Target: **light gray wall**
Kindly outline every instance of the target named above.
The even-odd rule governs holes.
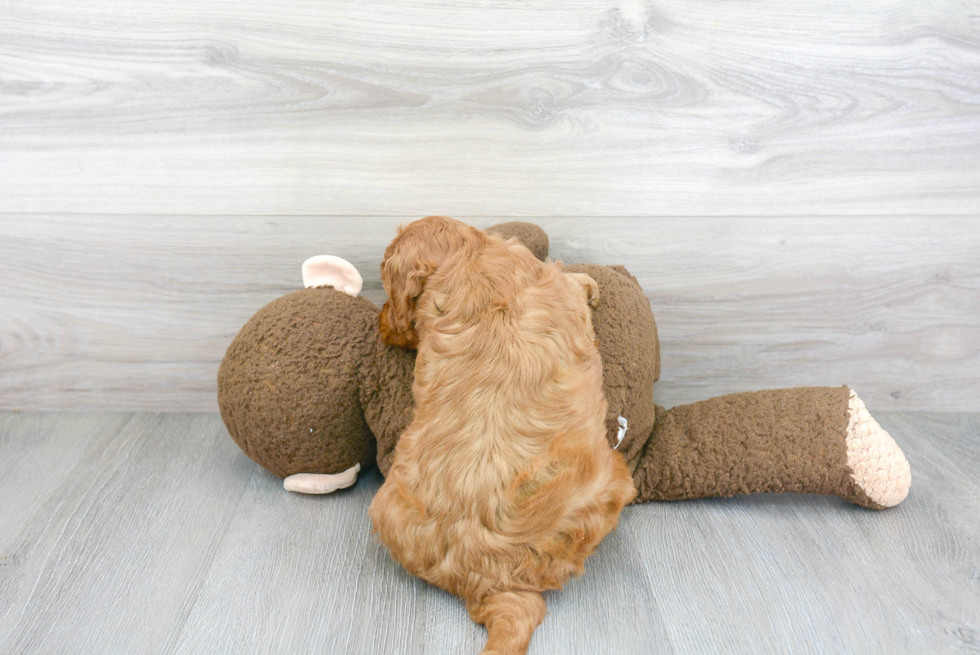
[[[326,252],[350,258],[367,278],[366,296],[382,301],[376,266],[396,224],[430,213],[445,213],[481,226],[521,217],[542,224],[550,234],[556,259],[626,264],[650,296],[662,334],[664,365],[657,400],[668,406],[731,391],[806,384],[852,384],[875,410],[979,410],[980,402],[980,24],[969,3],[849,2],[633,2],[590,0],[560,2],[341,2],[182,0],[147,7],[118,0],[75,2],[13,0],[4,4],[0,45],[0,408],[215,409],[215,373],[224,349],[244,321],[264,303],[299,286],[298,267],[308,255]]]
[[[663,376],[656,397],[667,406],[730,392],[782,386],[851,384],[873,409],[977,410],[980,384],[980,232],[970,218],[823,218],[534,219],[551,234],[553,257],[571,262],[622,263],[636,275],[650,298],[659,326],[663,352]],[[299,264],[312,254],[338,254],[351,260],[365,276],[364,295],[378,304],[385,300],[377,269],[384,249],[402,218],[350,218],[7,215],[0,230],[5,255],[0,262],[0,335],[3,344],[0,402],[4,408],[48,408],[215,409],[215,376],[222,353],[241,325],[264,303],[301,287]],[[498,220],[486,218],[472,221],[486,227]]]

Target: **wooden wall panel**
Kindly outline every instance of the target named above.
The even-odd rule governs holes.
[[[555,3],[332,0],[328,3],[176,0],[149,9],[120,0],[8,0],[0,24],[0,406],[41,408],[212,409],[215,366],[233,333],[261,304],[298,286],[297,265],[313,251],[348,255],[369,277],[365,293],[378,302],[377,260],[396,222],[436,212],[482,224],[524,216],[548,225],[559,258],[627,263],[641,278],[654,304],[664,343],[664,378],[657,395],[667,405],[734,390],[791,384],[855,384],[874,407],[903,410],[977,408],[977,220],[980,210],[980,18],[970,3],[959,0],[787,3],[578,0]]]
[[[655,391],[658,401],[668,406],[735,391],[795,385],[853,385],[875,410],[980,410],[980,224],[970,218],[821,218],[758,218],[534,219],[550,233],[553,256],[568,262],[623,263],[638,277],[652,303],[663,345],[663,376]],[[376,303],[384,302],[377,266],[397,224],[415,218],[215,217],[4,215],[0,217],[0,408],[188,410],[215,410],[215,375],[225,349],[243,323],[265,303],[300,287],[299,264],[312,254],[338,254],[351,260],[366,278],[364,295]],[[471,222],[484,228],[501,219],[485,217]]]
[[[776,0],[723,2],[568,0],[558,3],[420,0],[339,1],[177,0],[152,6],[120,0],[7,0],[0,25],[0,212],[304,215],[607,216],[974,214],[980,205],[980,21],[974,3],[952,0],[932,2],[823,0],[803,5]]]

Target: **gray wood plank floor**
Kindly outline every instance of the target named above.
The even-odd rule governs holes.
[[[215,414],[12,413],[0,413],[0,653],[477,653],[485,637],[456,599],[405,574],[371,536],[365,510],[381,480],[375,471],[364,476],[354,488],[323,498],[284,493],[279,481],[240,454]],[[907,451],[914,473],[911,495],[900,507],[876,514],[830,498],[790,495],[654,504],[627,508],[618,528],[589,561],[584,575],[548,597],[549,614],[532,641],[530,653],[921,653],[970,651],[980,647],[980,414],[888,413],[878,418]]]

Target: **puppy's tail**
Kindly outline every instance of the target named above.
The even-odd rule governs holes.
[[[488,640],[481,655],[525,655],[533,632],[542,621],[546,613],[546,604],[541,593],[524,591],[509,591],[490,595],[469,608],[470,616],[474,621],[485,625],[488,631]]]

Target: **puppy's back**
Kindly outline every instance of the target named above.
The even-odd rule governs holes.
[[[620,510],[636,495],[627,466],[605,441],[606,402],[603,396],[601,364],[591,328],[591,312],[582,282],[561,272],[560,264],[538,262],[525,248],[494,239],[481,256],[431,276],[418,305],[420,336],[415,385],[416,411],[413,422],[399,440],[390,474],[372,504],[371,515],[380,538],[407,570],[465,599],[472,617],[490,628],[490,641],[526,643],[545,611],[539,592],[560,587],[568,577],[580,573],[585,559],[616,523]]]

